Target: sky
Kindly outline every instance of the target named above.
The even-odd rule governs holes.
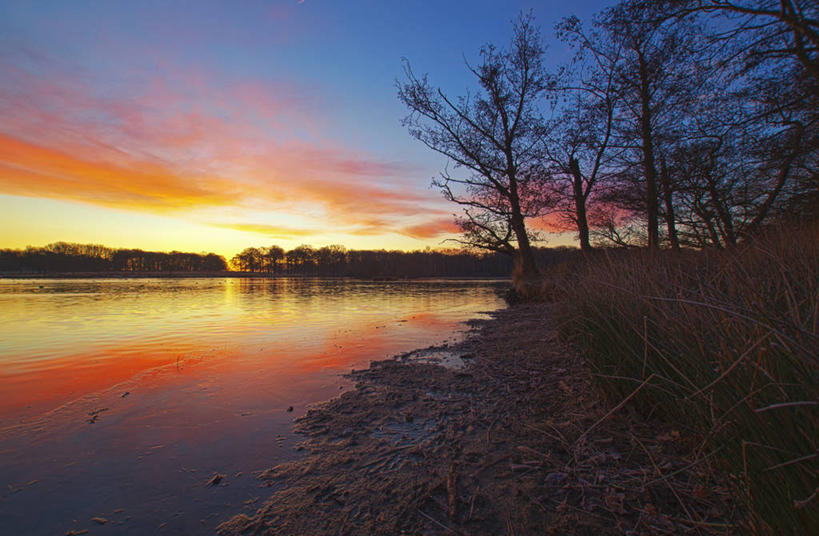
[[[457,233],[452,216],[459,210],[429,185],[447,161],[412,138],[400,123],[407,111],[397,99],[395,83],[402,75],[402,57],[453,96],[475,88],[463,60],[475,60],[482,44],[508,44],[513,20],[522,11],[532,10],[548,44],[547,61],[555,66],[569,59],[569,52],[553,39],[553,23],[571,14],[587,19],[607,3],[601,0],[574,0],[570,9],[558,1],[434,1],[282,0],[227,2],[191,1],[38,1],[0,0],[0,248],[21,248],[63,241],[152,250],[207,251],[230,257],[245,247],[341,244],[352,249],[418,249],[440,247]],[[553,235],[546,245],[573,243],[572,234]]]

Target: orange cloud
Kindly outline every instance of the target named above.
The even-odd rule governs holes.
[[[112,163],[88,161],[56,150],[41,147],[0,133],[0,186],[3,192],[18,195],[70,199],[88,202],[105,206],[149,209],[159,212],[205,205],[225,205],[239,200],[231,182],[215,177],[183,177],[159,166],[146,162],[140,163],[140,169],[133,169]]]
[[[218,206],[257,206],[262,209],[294,207],[305,203],[321,208],[328,223],[355,226],[353,234],[377,234],[390,230],[401,217],[441,213],[440,209],[423,206],[429,201],[419,194],[386,188],[366,176],[381,178],[380,173],[390,173],[389,165],[376,162],[371,164],[364,160],[347,160],[360,174],[350,173],[348,167],[334,168],[339,156],[334,150],[321,153],[314,149],[305,163],[303,154],[287,161],[283,157],[294,149],[283,149],[282,160],[276,161],[279,151],[264,159],[252,162],[254,168],[246,171],[243,179],[230,179],[216,174],[219,170],[209,170],[205,173],[174,169],[162,163],[149,160],[138,161],[129,155],[119,155],[119,163],[91,160],[81,155],[83,148],[73,147],[74,155],[0,134],[0,190],[8,194],[80,201],[103,206],[161,213]],[[278,236],[284,234],[285,229],[266,226],[232,225],[234,228]],[[306,236],[310,231],[293,229],[290,235]],[[309,166],[324,169],[324,174],[310,172]],[[412,236],[422,237],[416,231]]]
[[[527,224],[532,230],[550,233],[558,233],[572,230],[576,230],[576,225],[563,213],[556,212],[542,216],[538,218],[530,219]]]
[[[447,234],[456,234],[462,231],[455,223],[452,218],[441,218],[435,220],[407,227],[402,230],[401,233],[414,238],[423,239],[433,238]]]
[[[347,226],[353,234],[377,234],[402,230],[409,218],[415,219],[418,214],[438,216],[446,215],[441,199],[412,182],[417,170],[401,162],[386,162],[320,138],[323,120],[309,110],[314,107],[289,87],[245,82],[227,87],[210,87],[207,76],[176,74],[172,82],[154,78],[140,87],[128,87],[124,95],[102,93],[74,78],[46,79],[5,63],[14,74],[13,81],[0,83],[0,114],[5,118],[0,127],[0,193],[77,201],[114,208],[161,213],[216,207],[241,207],[280,213],[309,211],[309,216],[325,219],[327,225]],[[286,230],[256,227],[254,233],[281,235]],[[296,229],[291,235],[307,236],[308,231]]]

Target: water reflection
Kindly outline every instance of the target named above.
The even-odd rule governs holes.
[[[277,279],[109,280],[86,280],[0,281],[0,421],[29,405],[30,414],[64,402],[68,398],[124,380],[139,371],[175,361],[181,357],[218,351],[220,358],[236,359],[262,355],[271,364],[298,353],[325,351],[334,345],[350,348],[333,340],[376,328],[380,324],[405,323],[400,331],[388,333],[399,345],[421,343],[477,311],[495,308],[498,304],[492,285],[482,282],[419,281],[415,282],[383,282],[283,278]],[[273,350],[287,347],[286,355]],[[378,344],[372,336],[369,344]]]
[[[101,515],[122,521],[118,534],[200,532],[215,525],[219,513],[235,513],[258,489],[252,473],[295,455],[290,424],[309,404],[335,396],[344,385],[338,374],[376,359],[446,340],[462,321],[500,306],[496,283],[476,281],[380,282],[308,279],[197,279],[169,280],[0,281],[0,473],[8,480],[0,483],[0,514],[5,528],[28,534],[52,534],[87,528],[81,520]],[[233,475],[230,487],[214,490],[201,485],[211,470]],[[44,502],[50,505],[48,515],[31,516]],[[126,523],[116,511],[123,509],[132,517]]]

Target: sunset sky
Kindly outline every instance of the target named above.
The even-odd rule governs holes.
[[[553,23],[570,13],[560,1],[397,1],[283,0],[227,2],[90,2],[0,1],[0,248],[39,246],[59,240],[158,250],[211,251],[229,257],[245,247],[278,244],[288,249],[303,243],[315,245],[342,244],[351,248],[412,249],[437,246],[455,230],[451,215],[458,210],[428,185],[446,161],[410,137],[399,121],[407,113],[396,97],[395,80],[401,73],[401,57],[456,96],[475,86],[465,72],[464,57],[473,61],[484,42],[508,43],[512,21],[520,11],[532,8],[549,42]],[[605,4],[601,0],[572,1],[573,13],[585,19]],[[562,63],[569,54],[555,42],[549,50],[549,62]],[[564,237],[551,240],[551,245],[567,243]]]

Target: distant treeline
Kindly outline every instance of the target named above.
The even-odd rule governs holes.
[[[29,247],[24,250],[16,250],[6,249],[0,250],[0,273],[61,273],[84,272],[99,273],[122,272],[216,272],[228,270],[225,258],[212,253],[154,252],[135,249],[113,249],[101,245],[58,242],[42,247]]]
[[[23,250],[0,249],[0,273],[10,274],[105,273],[203,273],[224,272],[230,269],[244,273],[287,276],[408,277],[507,277],[512,271],[514,262],[512,256],[494,252],[477,252],[456,249],[411,251],[363,250],[348,250],[342,246],[335,245],[318,248],[303,245],[288,251],[278,246],[247,248],[232,258],[229,267],[224,258],[212,253],[153,252],[136,249],[115,249],[100,245],[59,242],[42,247],[29,247]],[[577,254],[579,250],[571,248],[536,248],[535,252],[540,266],[547,266],[565,261]]]
[[[372,250],[348,250],[342,246],[334,245],[319,248],[303,245],[288,251],[276,245],[268,247],[247,248],[232,258],[230,263],[234,269],[245,272],[262,273],[277,275],[374,277],[507,277],[512,272],[514,260],[510,255],[494,252],[479,252],[462,249],[402,251]],[[540,266],[546,266],[563,261],[580,251],[572,248],[537,248],[536,253]]]

